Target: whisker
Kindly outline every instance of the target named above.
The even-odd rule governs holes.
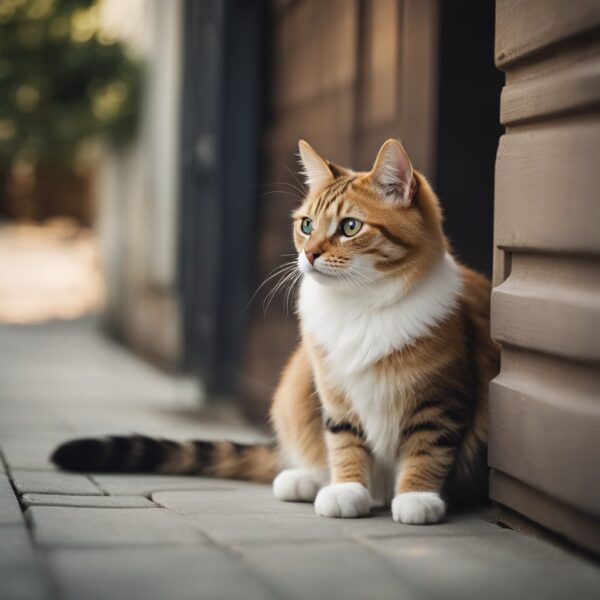
[[[256,296],[259,292],[269,281],[275,277],[279,276],[286,271],[291,270],[297,267],[297,262],[294,260],[283,264],[284,265],[279,265],[272,270],[258,287],[251,297],[247,305],[242,309],[238,315],[246,311],[250,306]]]
[[[299,179],[299,178],[296,172],[295,172],[286,165],[283,166],[294,179],[297,184],[299,185],[302,190],[305,190],[305,186],[301,179]],[[306,195],[306,191],[303,191],[303,195]]]
[[[306,191],[302,188],[288,182],[281,181],[279,182],[267,183],[263,184],[259,184],[260,187],[275,186],[279,185],[288,187],[292,189],[299,194],[299,197],[303,200],[306,195]]]
[[[294,184],[284,181],[277,181],[275,182],[267,182],[258,184],[257,187],[266,187],[280,185],[291,187],[297,191],[303,191],[299,187],[294,185]]]
[[[285,299],[286,314],[290,315],[289,314],[290,310],[290,302],[292,299],[293,290],[297,285],[302,278],[302,272],[298,269],[295,275],[291,280],[287,288]]]
[[[295,276],[296,270],[294,269],[293,271],[285,273],[277,283],[270,291],[265,298],[263,302],[263,314],[266,314],[275,296],[280,289],[284,288],[286,284],[289,280]]]
[[[303,198],[298,196],[295,194],[289,191],[285,190],[273,190],[269,191],[261,192],[260,195],[261,197],[275,194],[291,196],[293,198],[301,202]]]

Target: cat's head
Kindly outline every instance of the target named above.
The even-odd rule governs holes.
[[[293,234],[300,269],[319,283],[359,292],[381,282],[395,279],[410,287],[424,275],[445,253],[447,245],[441,226],[441,215],[438,200],[424,177],[413,169],[410,159],[400,142],[392,139],[383,144],[370,172],[355,172],[331,163],[322,157],[304,140],[299,141],[300,156],[308,192],[303,204],[293,214],[294,221]]]

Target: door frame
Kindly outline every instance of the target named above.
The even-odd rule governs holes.
[[[249,297],[252,277],[257,178],[259,163],[263,59],[263,32],[265,16],[265,0],[186,0],[184,10],[184,43],[181,136],[181,190],[180,290],[182,302],[183,367],[199,377],[209,392],[226,394],[234,391],[247,319],[240,304]]]

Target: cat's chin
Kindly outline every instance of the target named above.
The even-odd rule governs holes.
[[[304,274],[320,285],[338,290],[354,290],[356,293],[356,288],[351,285],[345,277],[333,274],[326,274],[314,269],[313,270]]]
[[[316,282],[322,285],[328,285],[330,286],[340,282],[340,279],[333,275],[325,274],[316,270],[317,269],[313,269],[305,274]]]

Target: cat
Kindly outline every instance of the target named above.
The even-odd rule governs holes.
[[[390,505],[393,520],[409,524],[440,523],[449,509],[479,502],[487,497],[488,383],[498,370],[499,352],[489,333],[490,286],[486,278],[457,263],[443,231],[440,203],[424,176],[414,169],[404,147],[393,138],[382,145],[371,172],[355,172],[325,160],[306,141],[299,141],[300,156],[308,191],[302,204],[293,214],[293,240],[298,253],[297,266],[302,275],[298,300],[301,339],[281,375],[270,413],[277,443],[261,445],[200,441],[176,442],[139,436],[79,439],[62,444],[51,456],[56,465],[68,470],[190,474],[272,482],[274,497],[287,502],[313,502],[318,516],[349,518],[365,516],[375,504]]]

